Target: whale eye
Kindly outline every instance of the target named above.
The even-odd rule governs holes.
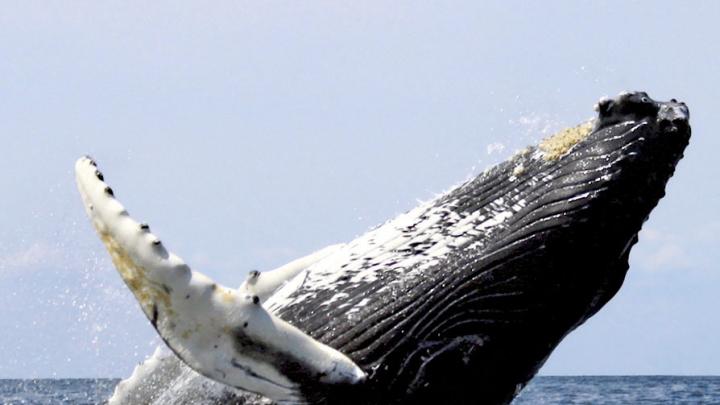
[[[641,100],[642,103],[649,103],[649,98],[647,97],[642,97]]]

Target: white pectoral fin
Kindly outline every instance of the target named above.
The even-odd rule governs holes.
[[[264,309],[258,296],[218,285],[202,274],[192,270],[178,257],[167,250],[156,236],[151,233],[147,225],[136,222],[116,199],[92,159],[85,157],[76,162],[76,180],[87,212],[121,276],[140,304],[143,311],[166,343],[184,362],[203,375],[234,387],[258,393],[280,402],[302,400],[299,384],[309,383],[330,384],[353,384],[361,382],[366,374],[343,354],[317,341]],[[285,278],[303,265],[299,264],[294,267],[278,269],[275,279]],[[278,281],[269,280],[265,290],[269,292]]]
[[[240,292],[245,292],[256,295],[262,304],[265,300],[288,281],[313,264],[322,260],[341,249],[346,244],[331,245],[272,270],[264,272],[253,271],[249,274],[247,279],[239,288]]]

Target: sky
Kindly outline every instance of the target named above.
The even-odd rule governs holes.
[[[0,378],[63,377],[124,377],[161,342],[117,274],[84,213],[73,179],[74,160],[87,153],[96,158],[118,197],[137,219],[149,222],[164,243],[196,269],[229,286],[238,286],[249,270],[267,270],[330,244],[346,241],[432,197],[557,130],[592,117],[596,100],[627,90],[644,90],[657,99],[679,98],[690,106],[693,137],[663,200],[643,228],[623,289],[603,310],[563,341],[540,372],[545,375],[608,374],[720,374],[718,245],[720,241],[717,96],[720,89],[720,3],[664,1],[445,2],[373,1],[260,2],[112,1],[4,1],[0,15]]]

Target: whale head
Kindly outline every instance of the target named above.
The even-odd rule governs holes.
[[[598,115],[591,132],[563,157],[556,162],[557,170],[549,191],[562,194],[562,190],[567,190],[562,221],[565,225],[556,233],[569,242],[577,238],[580,249],[568,253],[579,263],[594,261],[606,263],[594,272],[585,272],[578,283],[587,287],[594,297],[587,314],[580,319],[579,324],[593,314],[618,291],[627,269],[627,258],[631,248],[637,241],[639,231],[653,209],[665,194],[665,186],[672,175],[690,139],[689,111],[685,103],[675,100],[660,102],[653,100],[644,92],[626,92],[613,99],[601,100],[597,106]],[[576,184],[567,188],[567,184]]]
[[[644,222],[661,198],[690,138],[689,112],[685,104],[674,100],[659,103],[640,91],[600,101],[597,106],[598,116],[592,122],[561,132],[516,155],[439,199],[434,206],[451,211],[445,218],[459,217],[464,229],[445,232],[461,246],[423,271],[421,281],[405,283],[403,293],[412,295],[410,299],[387,298],[371,310],[384,314],[384,319],[373,313],[367,321],[359,321],[355,330],[371,330],[360,336],[368,343],[351,342],[347,350],[355,361],[373,370],[367,384],[378,382],[387,398],[403,398],[402,403],[442,403],[450,398],[456,403],[471,403],[481,397],[484,403],[508,403],[536,373],[563,338],[593,315],[619,291],[628,269],[628,257]],[[445,224],[431,237],[436,239],[452,225]],[[377,328],[380,321],[393,327]],[[365,345],[373,350],[357,350]]]

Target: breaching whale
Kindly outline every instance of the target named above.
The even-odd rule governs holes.
[[[166,248],[146,224],[135,221],[115,197],[93,159],[84,156],[76,164],[76,180],[87,212],[118,271],[170,351],[159,351],[117,387],[110,403],[365,404],[508,404],[535,374],[562,339],[600,309],[619,290],[628,269],[628,256],[644,221],[661,198],[690,138],[689,111],[682,101],[657,102],[641,91],[599,101],[595,120],[561,132],[519,152],[501,164],[345,244],[332,246],[268,272],[252,272],[239,288],[223,287],[190,267]]]

